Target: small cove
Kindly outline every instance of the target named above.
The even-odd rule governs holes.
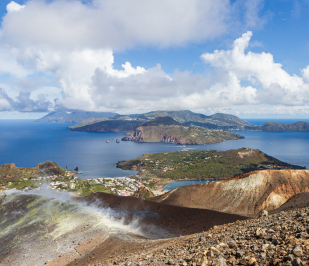
[[[178,187],[191,185],[207,183],[218,181],[219,180],[184,180],[180,181],[175,181],[167,184],[163,186],[163,191],[169,191],[174,189]]]

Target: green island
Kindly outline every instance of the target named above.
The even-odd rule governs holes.
[[[155,153],[145,154],[138,158],[127,161],[119,161],[116,166],[125,170],[131,169],[139,171],[138,175],[141,177],[169,179],[174,180],[193,179],[225,179],[252,171],[256,170],[271,169],[304,169],[304,167],[293,165],[286,163],[267,155],[261,151],[248,148],[241,148],[243,149],[223,151],[209,150],[196,151],[198,150],[186,151],[181,151],[162,153]]]

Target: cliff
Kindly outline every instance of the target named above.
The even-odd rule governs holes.
[[[208,209],[247,216],[253,216],[263,210],[273,210],[279,207],[296,194],[309,191],[309,170],[263,170],[252,172],[225,180],[205,184],[180,187],[154,199],[158,202],[184,207]]]

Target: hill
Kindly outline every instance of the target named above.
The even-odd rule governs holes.
[[[0,166],[0,185],[2,185],[2,189],[9,189],[30,190],[39,187],[38,180],[47,180],[52,179],[56,181],[61,181],[65,180],[68,181],[73,178],[73,173],[64,169],[60,167],[55,163],[50,161],[48,161],[39,164],[35,167],[29,168],[20,167],[16,167],[14,163],[7,163]]]
[[[226,140],[232,140],[244,138],[244,137],[238,134],[225,131],[213,131],[201,128],[193,127],[186,127],[178,124],[176,121],[172,122],[172,120],[164,118],[164,122],[167,123],[166,119],[170,125],[161,125],[158,121],[163,120],[163,118],[159,118],[161,119],[156,119],[150,122],[146,122],[144,125],[138,126],[132,134],[128,137],[121,138],[124,141],[151,142],[162,142],[180,144],[184,145],[187,144],[196,144],[215,143],[222,142]],[[152,124],[157,124],[153,127]]]
[[[301,121],[293,123],[290,124],[274,122],[268,122],[256,128],[257,130],[268,131],[309,131],[309,123]]]
[[[208,116],[201,114],[195,113],[188,110],[182,111],[156,111],[150,112],[143,114],[121,115],[117,115],[109,118],[98,119],[94,119],[83,121],[79,124],[68,128],[79,131],[90,131],[107,132],[104,130],[111,130],[111,132],[126,132],[122,131],[124,127],[123,124],[128,124],[129,120],[132,124],[132,128],[129,130],[133,130],[135,125],[136,126],[143,123],[148,122],[156,118],[163,117],[170,117],[176,121],[184,126],[189,126],[200,127],[209,129],[226,130],[236,129],[239,130],[251,128],[255,128],[256,126],[249,123],[236,117],[231,115],[221,114],[217,114],[212,116]],[[108,121],[113,121],[118,123],[119,127],[109,127],[110,123],[112,123]]]
[[[244,128],[247,127],[254,127],[256,126],[252,124],[233,115],[226,114],[222,113],[216,113],[216,114],[209,116],[214,120],[220,121],[225,123],[235,125],[233,126],[239,127],[241,124]]]
[[[225,179],[256,170],[273,169],[304,169],[302,167],[286,163],[267,155],[261,151],[247,148],[242,148],[242,149],[223,151],[210,150],[194,151],[180,151],[164,153],[156,153],[144,154],[143,156],[127,161],[118,162],[117,166],[125,170],[131,169],[135,169],[139,170],[141,176],[152,176],[174,180],[185,179]]]
[[[237,214],[247,216],[253,216],[263,210],[271,211],[279,207],[296,194],[309,191],[309,170],[263,170],[252,172],[225,180],[197,185],[193,185],[184,187],[180,187],[154,199],[158,202],[178,206],[193,208],[199,208],[210,209],[223,212]]]
[[[117,115],[117,113],[105,112],[94,112],[76,111],[68,113],[69,112],[62,111],[60,112],[52,112],[41,118],[35,121],[36,122],[47,122],[68,123],[79,123],[89,118],[98,118],[111,117],[115,115]]]

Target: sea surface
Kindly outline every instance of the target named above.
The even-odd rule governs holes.
[[[175,181],[167,184],[163,187],[163,191],[167,191],[172,190],[178,187],[183,186],[194,185],[199,184],[208,183],[216,181],[217,180],[186,180],[182,181]]]
[[[39,123],[32,120],[5,120],[0,120],[0,165],[7,163],[14,163],[20,167],[34,167],[38,164],[48,160],[54,161],[60,166],[72,170],[77,166],[81,173],[78,178],[119,177],[131,175],[136,173],[136,171],[126,171],[115,167],[118,160],[127,160],[135,158],[147,153],[187,150],[203,150],[208,149],[223,150],[236,149],[244,147],[259,149],[269,155],[288,163],[305,166],[309,169],[309,132],[273,132],[251,131],[233,131],[245,136],[245,139],[227,141],[215,144],[193,145],[180,145],[161,143],[140,143],[127,141],[116,143],[117,138],[122,139],[123,133],[100,133],[71,131],[67,127],[73,124],[51,123]],[[247,119],[248,122],[258,125],[265,123],[269,120]],[[291,123],[300,120],[270,120],[272,121]],[[105,143],[108,139],[109,143]]]

